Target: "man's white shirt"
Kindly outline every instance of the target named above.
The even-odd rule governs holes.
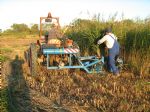
[[[114,41],[115,38],[117,41],[117,38],[114,34],[110,33],[106,35],[96,43],[99,44],[99,45],[103,43],[104,41],[107,47],[108,48],[112,48],[114,44],[115,39]]]

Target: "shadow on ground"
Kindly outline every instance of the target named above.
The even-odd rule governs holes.
[[[10,64],[11,68],[11,74],[9,76],[8,81],[9,85],[8,83],[9,99],[9,106],[11,110],[11,112],[32,112],[32,108],[30,96],[30,92],[25,80],[23,73],[23,70],[22,65],[24,62],[23,58],[22,60],[17,54],[15,58]]]

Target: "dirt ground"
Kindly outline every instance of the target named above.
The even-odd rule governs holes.
[[[12,111],[17,112],[111,112],[109,111],[118,112],[150,112],[150,75],[144,76],[146,77],[141,77],[137,76],[131,72],[127,71],[122,72],[120,77],[117,78],[112,76],[111,74],[104,75],[98,74],[87,74],[83,72],[68,70],[70,71],[64,70],[48,71],[41,67],[39,72],[37,76],[33,78],[30,74],[28,66],[24,59],[24,52],[29,46],[30,42],[36,42],[38,37],[33,36],[20,39],[22,38],[16,38],[8,37],[10,38],[1,37],[0,42],[0,49],[2,53],[7,59],[3,64],[2,75],[2,89],[8,88],[8,95],[9,107]]]

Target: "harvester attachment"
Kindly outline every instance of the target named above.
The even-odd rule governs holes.
[[[45,48],[42,50],[44,55],[46,55],[47,61],[47,69],[64,69],[62,68],[74,69],[72,68],[76,69],[78,68],[84,70],[88,73],[99,73],[103,72],[104,57],[103,59],[103,57],[100,59],[95,56],[81,57],[78,55],[79,51],[79,49],[75,48],[54,48],[56,49],[49,48]],[[54,58],[52,57],[59,58],[57,62],[57,64],[52,64],[50,63],[51,58]],[[65,55],[67,59],[67,62],[64,62],[62,58],[64,57]],[[57,57],[58,56],[60,57]]]

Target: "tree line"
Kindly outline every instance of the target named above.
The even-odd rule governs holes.
[[[33,34],[38,34],[39,32],[38,24],[34,24],[30,27],[27,25],[23,23],[21,24],[15,24],[11,25],[11,28],[6,30],[2,32],[1,33],[5,35],[13,35],[26,34],[26,35]]]

